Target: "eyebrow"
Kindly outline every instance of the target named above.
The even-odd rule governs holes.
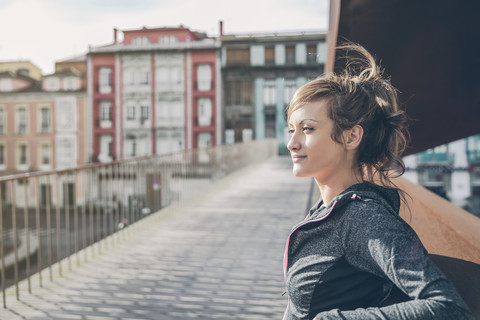
[[[299,122],[299,125],[303,124],[308,121],[310,121],[318,123],[320,122],[314,119],[308,118],[306,119],[304,119]],[[292,125],[291,121],[290,123],[289,121],[288,125]]]

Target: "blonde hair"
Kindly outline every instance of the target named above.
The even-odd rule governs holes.
[[[397,92],[388,79],[383,77],[383,73],[373,57],[366,49],[359,45],[350,43],[337,48],[337,53],[344,53],[339,57],[345,61],[345,70],[339,74],[327,74],[300,87],[295,94],[287,109],[288,120],[293,112],[307,103],[319,100],[326,101],[327,113],[334,125],[331,135],[332,139],[339,143],[343,143],[341,139],[343,131],[352,128],[356,125],[360,125],[364,132],[357,154],[357,163],[363,179],[372,182],[378,178],[383,185],[394,186],[391,180],[393,168],[396,177],[402,175],[406,169],[401,157],[406,147],[408,139],[407,121],[405,112],[399,108]]]

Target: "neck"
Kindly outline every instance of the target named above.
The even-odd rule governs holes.
[[[337,177],[329,181],[320,181],[315,179],[321,195],[324,205],[328,206],[333,199],[345,190],[351,186],[363,182],[360,174],[350,174],[343,177]]]

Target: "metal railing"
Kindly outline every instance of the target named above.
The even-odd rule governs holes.
[[[12,176],[0,177],[0,232],[1,236],[0,253],[0,264],[3,305],[6,309],[6,289],[15,286],[16,300],[20,299],[19,281],[25,281],[28,292],[32,293],[31,276],[35,275],[42,287],[44,272],[52,282],[54,275],[62,276],[65,267],[71,270],[74,262],[79,265],[111,247],[137,229],[137,221],[164,208],[178,205],[211,183],[241,168],[275,155],[277,151],[277,142],[273,139],[254,141],[249,143],[186,151],[172,154],[137,158],[103,164],[95,164],[69,169],[29,173]]]

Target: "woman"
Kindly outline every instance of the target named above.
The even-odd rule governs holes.
[[[350,44],[338,49],[346,51],[346,71],[339,75],[331,74],[308,83],[298,89],[287,110],[288,125],[291,136],[288,146],[292,158],[294,175],[300,177],[314,177],[322,198],[309,212],[304,220],[293,228],[287,242],[284,264],[288,301],[284,319],[473,319],[471,313],[452,285],[432,262],[416,234],[398,215],[403,193],[395,188],[389,174],[393,168],[403,174],[404,168],[401,156],[407,142],[405,114],[398,108],[396,92],[388,80],[383,78],[372,56],[362,46]],[[382,305],[395,285],[411,298],[407,301],[387,306]]]

